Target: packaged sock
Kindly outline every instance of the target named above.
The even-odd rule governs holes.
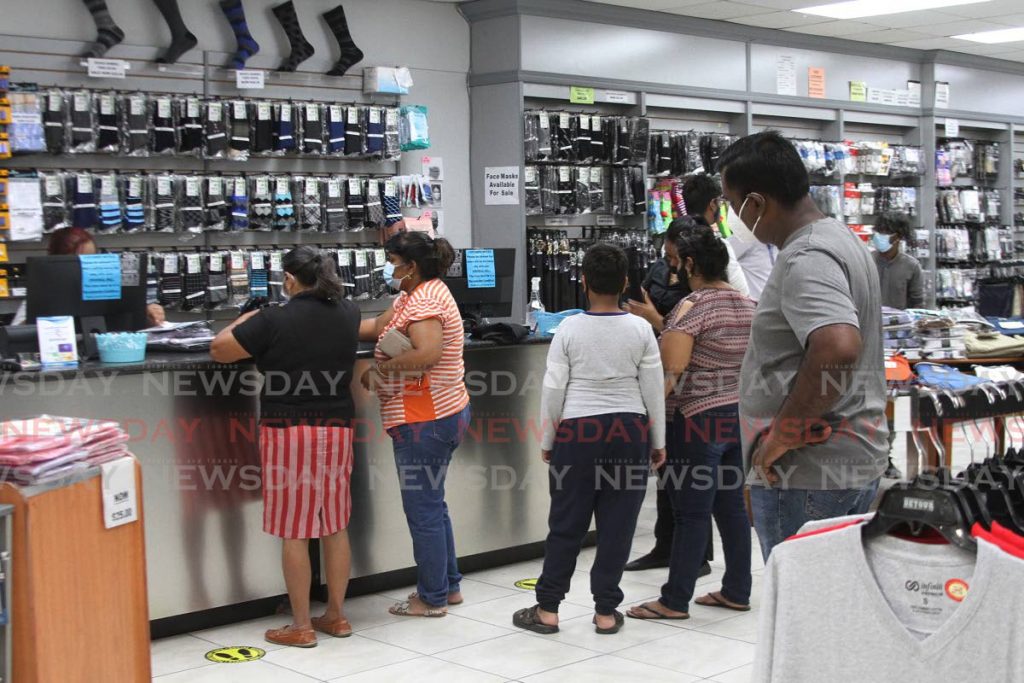
[[[253,154],[261,155],[273,151],[274,137],[274,125],[272,115],[272,103],[265,101],[255,102],[255,118],[252,124],[252,139],[251,150]]]
[[[366,222],[366,228],[382,228],[385,224],[385,219],[383,207],[380,194],[380,186],[377,178],[368,178],[365,182],[366,210],[367,217]]]
[[[385,160],[400,160],[401,156],[401,148],[399,122],[400,113],[398,107],[385,107],[384,156]]]
[[[267,266],[266,253],[257,250],[250,253],[249,258],[250,267],[249,272],[249,284],[250,298],[265,298],[269,296],[269,272]]]
[[[296,179],[296,184],[302,187],[301,210],[301,218],[300,229],[304,231],[320,231],[323,227],[324,204],[322,199],[323,195],[323,180],[313,176],[308,176]]]
[[[205,227],[205,204],[203,194],[203,178],[196,175],[189,175],[181,178],[182,191],[179,203],[179,218],[181,231],[192,233],[201,233]]]
[[[385,226],[389,227],[403,220],[403,217],[397,182],[392,178],[383,182],[384,187],[382,195],[382,204],[384,211]]]
[[[524,170],[524,182],[523,182],[525,202],[525,211],[526,215],[541,215],[543,211],[539,178],[538,167],[527,165]]]
[[[149,103],[148,96],[143,93],[133,93],[122,97],[121,107],[125,133],[124,138],[124,151],[127,155],[135,157],[144,157],[149,155],[150,137],[150,132],[149,128],[152,114],[149,110]]]
[[[208,309],[215,310],[225,308],[228,304],[229,299],[228,292],[228,278],[225,265],[226,252],[212,252],[206,256],[207,266],[207,293],[206,300]]]
[[[243,251],[235,250],[230,252],[228,260],[229,266],[229,303],[234,306],[242,306],[250,299],[249,274],[248,268],[249,264],[248,254]]]
[[[557,112],[551,114],[550,118],[552,133],[552,145],[554,158],[563,161],[573,161],[573,149],[571,133],[571,123],[572,115],[567,112]]]
[[[121,193],[124,209],[123,232],[139,232],[145,230],[147,226],[146,192],[146,185],[143,175],[137,173],[120,175]]]
[[[225,187],[226,183],[233,186],[234,178],[226,179],[220,176],[208,176],[206,180],[203,230],[213,232],[226,230],[230,218],[230,214]]]
[[[634,117],[630,119],[631,145],[631,156],[630,163],[637,165],[645,163],[649,155],[650,145],[650,127],[649,120],[644,117]]]
[[[575,154],[577,162],[586,163],[590,163],[593,158],[592,153],[591,116],[587,114],[581,114],[577,116],[577,123],[575,131],[576,136],[574,141],[575,149]]]
[[[354,252],[354,267],[353,265],[355,287],[352,297],[356,300],[365,300],[369,299],[371,290],[371,268],[367,251],[363,249],[356,249]]]
[[[45,105],[43,113],[44,132],[46,143],[46,151],[52,154],[64,154],[69,148],[69,111],[68,102],[63,91],[55,89],[51,89],[45,93]]]
[[[241,175],[232,179],[228,188],[225,188],[230,191],[231,212],[230,221],[230,230],[235,231],[248,230],[250,226],[249,215],[248,183],[246,178]]]
[[[283,301],[283,292],[284,274],[282,262],[283,262],[283,252],[279,250],[269,252],[268,295],[270,302],[279,303]]]
[[[608,207],[605,196],[603,179],[604,169],[598,166],[594,166],[589,169],[589,175],[588,186],[590,207],[593,212],[603,212],[607,211]]]
[[[154,98],[154,105],[152,109],[152,125],[151,150],[153,154],[162,155],[173,155],[177,149],[176,101],[170,96],[161,95]]]
[[[384,158],[384,139],[385,123],[382,107],[371,106],[366,109],[366,118],[367,122],[366,133],[366,153],[373,158],[381,160]]]
[[[211,159],[224,158],[228,151],[228,126],[224,103],[218,100],[209,100],[204,103],[204,135],[205,141],[204,156]]]
[[[361,156],[366,154],[366,118],[367,108],[353,105],[346,108],[345,140],[345,152],[347,156]]]
[[[182,311],[202,310],[206,305],[206,300],[208,283],[206,273],[204,272],[202,255],[198,253],[191,253],[183,255],[184,266],[182,280],[183,288],[181,306]]]
[[[175,232],[177,227],[177,210],[176,201],[177,179],[171,174],[159,174],[150,177],[150,187],[149,194],[151,201],[152,230],[156,232]]]
[[[538,137],[537,129],[538,125],[538,116],[536,112],[527,110],[524,114],[524,157],[527,162],[535,161],[539,160]]]
[[[370,298],[374,300],[382,298],[388,294],[389,287],[383,276],[385,266],[388,262],[385,250],[378,248],[369,251],[368,258],[371,262],[370,293]]]
[[[87,172],[79,172],[68,177],[71,187],[72,226],[95,231],[98,223],[97,201],[95,190],[94,178],[92,174]]]
[[[604,121],[601,116],[592,116],[590,121],[591,127],[590,136],[591,160],[596,163],[607,163],[607,150],[605,142]]]
[[[228,115],[229,141],[228,158],[237,161],[244,161],[248,159],[251,148],[251,132],[249,104],[244,100],[234,100],[228,104]]]
[[[43,226],[44,233],[49,233],[61,228],[70,227],[65,191],[65,180],[60,173],[48,172],[39,172],[39,178],[42,202]]]
[[[574,167],[575,197],[575,209],[577,214],[587,214],[591,213],[589,185],[590,175],[590,167]]]
[[[178,253],[172,252],[162,254],[162,260],[157,297],[158,303],[167,310],[179,310],[181,305],[183,285]]]
[[[274,215],[273,203],[274,201],[271,188],[272,179],[266,175],[258,175],[250,178],[249,199],[249,228],[258,231],[269,231],[273,229]]]
[[[537,124],[537,151],[536,160],[541,161],[554,159],[555,155],[552,144],[551,121],[547,112],[533,112],[533,114],[536,118]]]
[[[94,111],[93,95],[91,91],[79,90],[71,93],[70,122],[70,140],[69,153],[92,153],[96,151],[96,126]]]
[[[93,99],[96,106],[97,134],[96,149],[97,153],[107,153],[116,154],[121,152],[121,133],[119,105],[119,101],[114,93],[100,93]]]
[[[203,148],[203,122],[200,98],[192,96],[184,98],[178,105],[180,116],[178,128],[178,138],[179,142],[178,151],[181,154],[197,156],[201,155]]]
[[[338,249],[336,252],[336,261],[338,268],[338,274],[342,284],[345,298],[350,299],[354,298],[356,286],[354,267],[354,255],[352,250],[348,249]]]
[[[348,226],[348,219],[345,192],[347,185],[343,180],[337,177],[330,177],[325,184],[327,188],[325,206],[325,229],[329,232],[336,232],[346,230]]]
[[[95,178],[99,220],[97,228],[99,232],[118,232],[122,230],[123,222],[121,204],[116,174],[111,172],[98,175]]]
[[[308,103],[299,106],[303,112],[302,139],[302,153],[309,155],[321,155],[324,150],[324,127],[323,123],[324,113],[320,104],[314,103]]]
[[[337,105],[330,105],[325,108],[327,117],[326,123],[327,133],[327,149],[328,153],[336,155],[342,155],[346,153],[346,119],[344,107]]]
[[[296,107],[289,102],[275,103],[273,110],[274,133],[273,138],[273,149],[276,154],[283,154],[294,151],[297,145],[297,126]]]
[[[274,190],[273,195],[273,216],[272,229],[278,231],[290,231],[294,229],[297,222],[295,205],[291,179],[285,175],[273,179]]]
[[[348,178],[345,182],[347,189],[346,205],[348,216],[348,223],[347,227],[349,231],[359,231],[365,228],[366,213],[365,198],[363,192],[362,181],[358,178]]]
[[[573,168],[570,166],[559,166],[557,169],[557,177],[558,215],[572,215],[576,213],[575,200],[575,181],[573,177]]]

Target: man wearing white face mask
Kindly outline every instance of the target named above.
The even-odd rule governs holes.
[[[755,525],[766,561],[773,547],[798,531],[806,521],[867,512],[887,463],[886,389],[884,371],[879,278],[868,249],[847,226],[821,213],[810,196],[808,174],[795,148],[777,132],[769,131],[741,138],[724,152],[720,160],[724,194],[738,218],[760,242],[778,247],[777,260],[758,302],[740,378],[740,414],[746,467],[751,468],[751,501]]]
[[[909,239],[911,232],[909,222],[905,216],[887,211],[876,219],[872,244],[876,251],[875,260],[880,280],[883,306],[900,309],[919,308],[924,305],[923,280],[923,272],[920,263],[913,257],[901,251],[901,245]]]

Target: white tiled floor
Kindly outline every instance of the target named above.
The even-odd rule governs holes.
[[[429,683],[503,683],[509,681],[544,683],[585,680],[597,683],[642,680],[647,683],[707,681],[733,683],[749,680],[757,633],[757,606],[763,568],[754,538],[754,609],[746,615],[716,608],[691,607],[691,620],[679,622],[648,622],[628,620],[624,629],[616,636],[598,636],[593,629],[588,570],[595,554],[590,548],[582,551],[568,601],[561,606],[561,633],[543,637],[514,628],[511,621],[514,610],[534,604],[534,593],[513,587],[516,580],[540,576],[540,559],[470,574],[462,586],[467,600],[441,620],[404,619],[387,614],[387,607],[410,592],[410,587],[347,600],[345,610],[357,633],[346,639],[321,638],[318,647],[310,650],[279,648],[264,642],[261,635],[269,627],[283,625],[288,618],[271,617],[154,642],[153,647],[153,675],[158,683],[295,683],[317,681],[353,683],[381,683],[413,679]],[[627,599],[622,608],[657,596],[667,569],[625,574],[622,587]],[[243,664],[209,664],[204,653],[221,646],[249,644],[268,651],[261,661]],[[635,558],[652,547],[656,500],[652,490],[646,498],[631,556]],[[724,567],[718,538],[713,574],[701,580],[698,592],[714,590]]]

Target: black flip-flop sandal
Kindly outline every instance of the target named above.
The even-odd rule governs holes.
[[[720,592],[716,593],[709,593],[702,597],[709,599],[711,603],[700,602],[701,598],[699,598],[694,601],[695,604],[707,607],[728,609],[733,611],[744,612],[749,612],[751,609],[750,605],[734,605],[725,601]]]
[[[620,612],[616,610],[613,614],[615,621],[615,625],[608,628],[602,628],[597,626],[597,615],[593,619],[593,623],[595,626],[595,633],[603,635],[609,635],[616,634],[620,631],[624,624],[624,615]]]
[[[631,609],[641,609],[654,616],[636,616],[631,610],[626,614],[631,618],[642,620],[686,620],[690,618],[689,614],[677,617],[665,615],[651,608],[646,606],[646,604],[641,604]]]
[[[545,624],[541,621],[537,613],[539,605],[534,606],[516,611],[513,616],[513,623],[516,627],[544,635],[551,635],[559,632],[559,627]]]

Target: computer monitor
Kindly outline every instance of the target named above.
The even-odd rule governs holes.
[[[515,248],[502,248],[500,249],[485,249],[457,250],[455,261],[444,279],[458,305],[463,317],[474,317],[478,319],[511,317],[515,282]],[[471,265],[477,268],[484,263],[483,277],[474,277],[472,283],[467,266],[467,251],[474,252],[470,257],[473,261]],[[494,274],[492,285],[487,271],[487,263],[490,259],[492,254]]]
[[[30,257],[26,260],[27,294],[26,322],[34,324],[38,317],[59,316],[72,316],[76,318],[76,331],[86,333],[93,332],[134,331],[147,327],[146,308],[146,266],[148,259],[142,254],[134,261],[138,270],[121,279],[120,298],[100,300],[83,300],[83,281],[81,259],[76,255]]]

